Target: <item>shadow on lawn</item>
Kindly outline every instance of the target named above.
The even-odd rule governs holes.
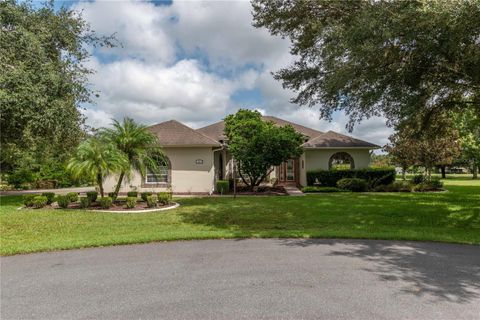
[[[383,281],[401,281],[406,283],[401,293],[419,296],[430,296],[437,300],[444,300],[459,303],[467,303],[480,298],[480,246],[443,244],[412,242],[398,242],[371,240],[350,240],[296,239],[279,239],[281,245],[297,247],[304,247],[316,245],[328,245],[333,247],[328,256],[342,256],[369,261],[373,263],[373,267],[362,270],[374,273]]]

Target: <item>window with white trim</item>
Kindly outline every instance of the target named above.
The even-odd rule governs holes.
[[[163,164],[158,167],[158,171],[156,172],[152,172],[148,170],[145,178],[145,182],[148,184],[167,183],[168,183],[168,166],[165,164]]]

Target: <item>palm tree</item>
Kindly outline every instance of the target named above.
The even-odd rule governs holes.
[[[103,140],[97,136],[94,136],[81,143],[78,147],[74,156],[68,163],[67,168],[72,174],[74,178],[86,178],[92,181],[95,181],[99,188],[101,196],[104,197],[103,180],[109,174],[115,172],[123,172],[128,166],[128,161],[125,155],[121,152],[113,145],[107,141]]]
[[[143,178],[148,171],[155,172],[159,172],[159,160],[163,159],[164,155],[159,145],[158,137],[145,126],[137,123],[132,119],[128,118],[124,118],[123,123],[113,119],[112,128],[103,128],[100,132],[103,137],[114,145],[125,155],[129,162],[129,166],[120,172],[117,184],[114,193],[118,194],[124,178],[131,175],[133,171],[139,171]]]

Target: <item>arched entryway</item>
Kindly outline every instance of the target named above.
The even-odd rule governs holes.
[[[337,152],[330,157],[329,162],[329,170],[340,170],[355,169],[354,159],[353,158],[349,153],[345,152]]]

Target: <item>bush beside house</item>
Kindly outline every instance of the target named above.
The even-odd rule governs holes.
[[[371,188],[381,185],[387,185],[393,183],[395,180],[396,174],[395,169],[378,169],[370,168],[368,169],[338,170],[313,170],[307,172],[307,186],[316,186],[337,187],[337,182],[342,179],[347,178],[365,179]]]

